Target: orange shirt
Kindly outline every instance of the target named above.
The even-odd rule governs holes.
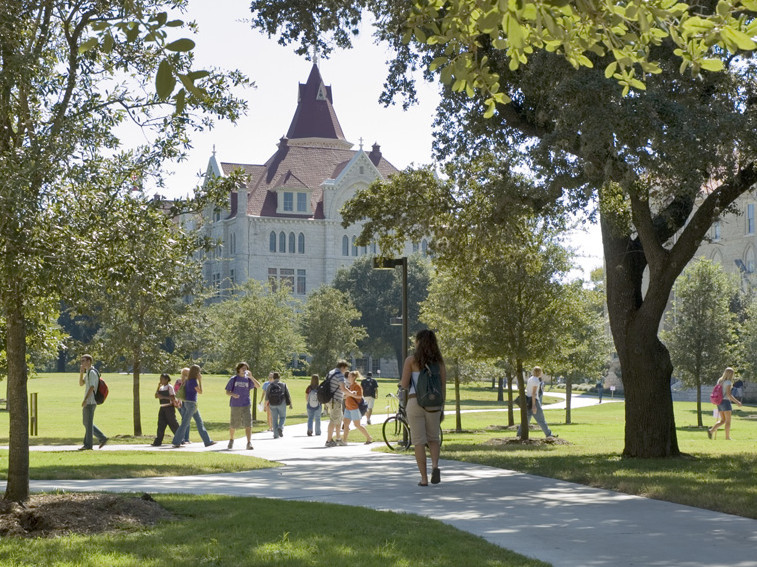
[[[345,396],[345,408],[349,410],[358,410],[358,404],[363,395],[362,387],[356,382],[351,385],[345,384],[346,388],[353,393],[359,396],[356,398]]]

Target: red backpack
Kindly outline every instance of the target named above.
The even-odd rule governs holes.
[[[106,383],[100,376],[99,372],[94,368],[92,368],[96,373],[98,377],[98,385],[94,393],[95,400],[97,405],[103,404],[108,395],[109,391],[108,387]]]

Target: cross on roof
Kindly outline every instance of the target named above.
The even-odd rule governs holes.
[[[363,139],[361,136],[359,139],[360,150],[364,149],[363,148]]]

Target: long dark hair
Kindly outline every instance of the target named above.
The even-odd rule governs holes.
[[[188,379],[189,380],[193,380],[191,379],[198,380],[199,378],[201,373],[201,369],[199,365],[192,365],[189,370]]]
[[[443,358],[438,345],[435,333],[431,330],[427,329],[423,329],[416,334],[416,348],[414,354],[414,359],[422,369],[426,364],[443,363]]]

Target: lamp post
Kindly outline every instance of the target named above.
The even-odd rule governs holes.
[[[373,269],[393,269],[399,266],[402,267],[402,313],[400,318],[402,327],[402,359],[401,363],[402,365],[407,357],[408,339],[408,283],[407,278],[408,270],[407,257],[395,258],[379,258],[377,257],[373,259]],[[397,318],[393,318],[389,320],[391,325],[397,325]],[[402,368],[399,369],[401,375]]]

